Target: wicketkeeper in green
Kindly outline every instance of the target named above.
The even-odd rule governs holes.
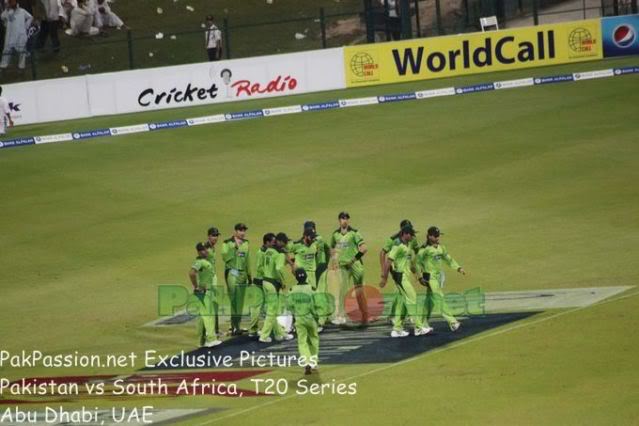
[[[213,304],[213,298],[211,294],[215,274],[213,265],[207,260],[208,250],[206,246],[201,243],[196,243],[196,250],[198,254],[196,259],[193,263],[189,272],[189,277],[194,290],[194,303],[198,317],[197,324],[198,335],[201,346],[210,347],[216,346],[223,343],[217,339],[215,318]]]
[[[412,319],[415,326],[414,332],[415,336],[419,336],[427,334],[431,332],[432,328],[423,326],[422,319],[417,310],[417,295],[410,278],[415,269],[415,254],[411,247],[411,240],[414,239],[415,233],[413,227],[405,226],[399,233],[400,244],[393,246],[386,259],[382,273],[382,278],[380,282],[380,288],[385,287],[389,273],[391,273],[396,285],[397,299],[392,316],[393,328],[390,336],[394,338],[408,336],[409,334],[404,328],[403,310],[405,310],[408,318]]]
[[[280,297],[279,292],[284,286],[284,274],[287,262],[286,257],[287,253],[285,248],[289,240],[285,233],[280,233],[276,236],[275,243],[275,247],[268,247],[263,254],[263,269],[262,286],[264,293],[265,310],[266,314],[264,323],[260,333],[259,342],[268,343],[272,342],[271,333],[277,341],[293,339],[293,335],[287,334],[277,321],[277,318],[280,313]]]
[[[466,274],[465,270],[450,256],[446,247],[440,244],[440,235],[443,235],[438,227],[432,226],[427,231],[427,238],[426,242],[419,250],[416,261],[417,273],[421,284],[427,286],[427,292],[424,304],[426,321],[429,320],[433,311],[439,308],[443,317],[447,322],[451,330],[455,331],[459,329],[460,323],[452,314],[445,300],[445,296],[442,288],[444,281],[444,274],[442,270],[442,264],[445,263],[451,268],[464,275]]]
[[[310,281],[304,268],[296,268],[294,273],[297,283],[289,292],[287,301],[289,310],[293,313],[295,320],[295,325],[297,333],[298,349],[300,356],[300,364],[305,367],[305,374],[311,374],[311,370],[316,368],[319,361],[319,336],[317,318],[317,313],[315,307],[315,293],[309,284]]]
[[[242,331],[240,327],[244,305],[244,299],[246,290],[251,280],[250,273],[250,267],[249,242],[245,237],[247,229],[246,225],[242,223],[237,223],[234,228],[234,235],[228,239],[224,241],[221,251],[222,258],[224,262],[226,283],[230,301],[231,315],[231,331],[232,335],[239,335]]]
[[[350,280],[352,280],[355,290],[356,297],[359,309],[361,313],[363,326],[368,323],[368,312],[366,296],[363,286],[364,274],[364,269],[362,258],[367,253],[367,247],[362,236],[358,230],[350,226],[350,215],[346,212],[340,212],[338,216],[340,227],[332,233],[330,244],[331,250],[331,255],[337,258],[337,264],[340,280],[340,291],[336,316],[332,322],[337,325],[346,323],[345,298],[350,286]]]

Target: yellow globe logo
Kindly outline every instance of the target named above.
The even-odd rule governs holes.
[[[592,51],[593,41],[591,33],[587,29],[583,28],[577,28],[571,32],[568,38],[568,43],[570,48],[575,52],[583,52]]]
[[[352,56],[350,63],[350,67],[353,74],[358,77],[364,77],[371,76],[373,69],[378,68],[372,56],[364,52],[360,52]]]

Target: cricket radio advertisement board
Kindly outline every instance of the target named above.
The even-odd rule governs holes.
[[[344,47],[344,61],[346,81],[348,87],[394,83],[526,68],[602,59],[603,55],[601,36],[601,23],[598,19],[480,33],[474,33],[377,44]]]

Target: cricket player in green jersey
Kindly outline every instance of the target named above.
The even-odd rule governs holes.
[[[290,254],[293,255],[293,272],[298,268],[303,268],[306,272],[308,281],[315,287],[316,283],[317,256],[318,250],[317,244],[315,240],[316,236],[315,232],[311,229],[305,229],[302,238],[296,241],[291,245]]]
[[[311,374],[311,370],[317,367],[319,359],[319,339],[317,318],[317,314],[314,304],[315,294],[310,285],[305,269],[301,268],[297,268],[294,272],[297,284],[289,293],[287,301],[289,310],[293,313],[297,332],[298,348],[300,356],[300,364],[305,366],[305,374]]]
[[[407,219],[405,219],[400,222],[399,231],[388,238],[385,242],[379,254],[380,266],[380,271],[384,271],[384,266],[386,262],[386,258],[388,254],[395,245],[399,245],[401,243],[400,238],[400,230],[406,227],[414,228],[411,221]],[[416,253],[419,251],[419,244],[416,238],[412,238],[410,242],[411,249]],[[395,310],[395,305],[401,301],[401,297],[398,292],[391,306],[390,313],[392,314]],[[406,314],[404,310],[403,314],[404,318]],[[392,269],[392,262],[391,267]]]
[[[255,309],[251,310],[251,322],[249,328],[249,337],[257,337],[259,330],[259,315],[264,305],[264,292],[263,288],[264,266],[264,253],[270,248],[274,247],[275,243],[275,234],[271,233],[268,233],[263,236],[263,246],[258,251],[256,255],[256,271],[251,288],[254,292],[259,292],[259,294],[255,301],[256,303]]]
[[[366,295],[363,287],[364,269],[362,258],[367,253],[367,247],[362,236],[358,230],[350,226],[350,215],[346,212],[340,212],[338,216],[340,227],[332,233],[330,244],[332,257],[336,257],[340,280],[340,290],[337,313],[333,323],[338,325],[346,323],[345,298],[349,288],[349,283],[351,278],[354,285],[358,306],[362,316],[362,324],[365,325],[368,321],[368,313]]]
[[[216,269],[216,249],[215,247],[220,235],[219,230],[215,227],[209,227],[207,234],[207,240],[204,244],[207,249],[207,260],[212,264],[213,278],[213,283],[210,290],[206,294],[211,298],[213,305],[215,321],[215,331],[219,336],[219,303],[223,296],[222,292],[219,287],[218,284]]]
[[[455,331],[459,329],[460,323],[452,314],[445,301],[445,297],[442,289],[444,278],[442,267],[442,263],[446,263],[450,268],[456,270],[463,275],[466,274],[465,270],[450,256],[446,247],[440,244],[440,236],[443,235],[438,227],[432,226],[427,231],[427,239],[425,244],[420,249],[417,255],[416,266],[419,279],[421,283],[427,287],[427,293],[425,301],[426,317],[427,322],[435,308],[440,308],[443,317],[447,322],[451,330]]]
[[[286,333],[276,320],[280,312],[279,295],[280,290],[284,287],[284,274],[287,263],[286,257],[287,253],[285,248],[289,240],[285,233],[280,233],[276,236],[275,247],[268,247],[263,254],[263,264],[262,269],[263,273],[262,282],[262,286],[264,294],[266,317],[260,334],[259,341],[265,343],[272,343],[271,332],[277,341],[286,340],[291,340],[294,336]]]
[[[221,251],[221,255],[225,265],[225,278],[230,301],[231,315],[231,331],[232,335],[237,335],[241,334],[241,330],[240,326],[243,310],[245,293],[250,281],[250,266],[249,243],[245,237],[248,227],[242,223],[237,223],[234,228],[234,235],[228,239],[224,241]]]
[[[413,320],[415,327],[414,332],[415,336],[425,335],[432,332],[432,328],[423,326],[422,318],[417,312],[417,295],[412,283],[410,277],[415,270],[415,254],[411,247],[411,240],[414,239],[415,233],[414,228],[406,226],[399,232],[400,244],[393,246],[387,257],[382,273],[382,278],[380,282],[380,288],[385,287],[389,273],[391,273],[396,285],[396,290],[399,296],[399,302],[395,305],[393,315],[393,329],[390,336],[394,338],[401,337],[405,337],[409,334],[404,328],[404,321],[402,317],[403,310],[405,309],[409,318]]]
[[[189,277],[193,287],[198,317],[197,327],[200,340],[200,344],[202,344],[202,336],[204,336],[204,347],[213,347],[223,343],[217,339],[215,322],[214,309],[212,303],[212,298],[206,295],[213,286],[214,272],[213,265],[207,260],[208,250],[206,246],[201,243],[196,243],[196,250],[198,254],[196,259],[193,263],[189,272]]]
[[[314,288],[316,296],[316,306],[318,311],[319,321],[319,332],[323,332],[323,327],[334,310],[334,297],[329,293],[328,286],[328,263],[330,259],[331,253],[330,247],[327,243],[321,236],[317,234],[316,225],[314,221],[306,221],[304,224],[304,232],[308,229],[312,230],[315,234],[315,244],[317,245],[316,268],[315,276],[316,282],[309,281]]]

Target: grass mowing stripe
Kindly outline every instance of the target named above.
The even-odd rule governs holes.
[[[559,312],[536,320],[520,323],[469,339],[460,341],[425,353],[421,355],[365,372],[360,374],[335,381],[335,383],[342,383],[364,377],[421,359],[431,354],[436,354],[472,343],[496,336],[528,326],[537,324],[592,307],[597,306],[633,297],[639,295],[639,291],[630,294],[622,295],[590,305],[579,307],[564,311]],[[279,398],[220,417],[204,422],[197,424],[201,426],[216,423],[216,422],[259,409],[283,401],[299,396],[298,394],[294,393],[291,395]]]

